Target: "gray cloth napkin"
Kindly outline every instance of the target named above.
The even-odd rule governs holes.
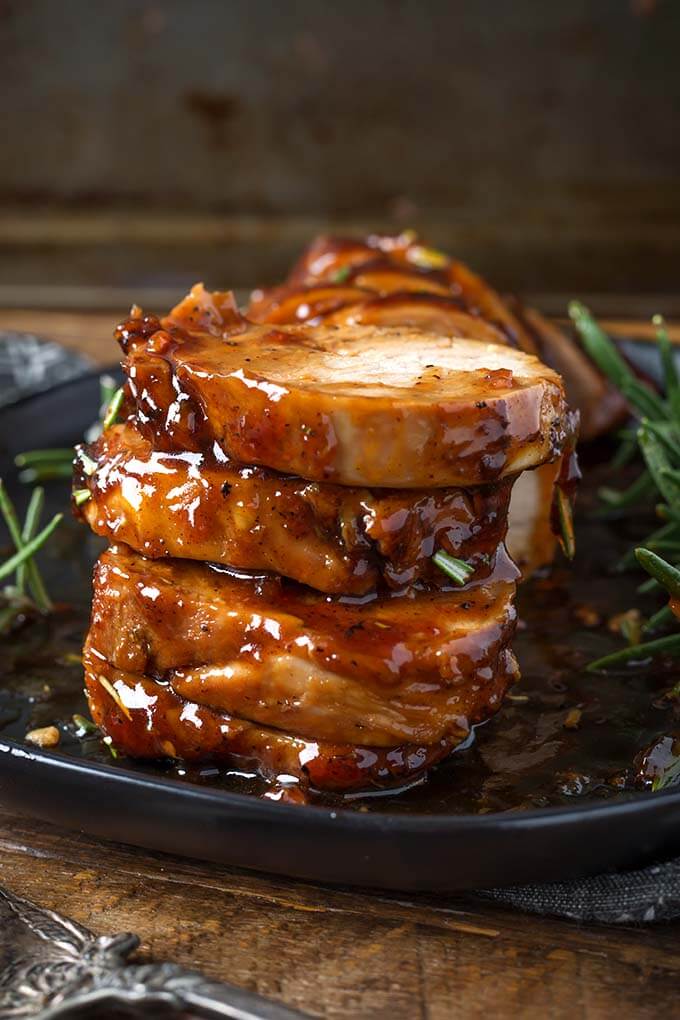
[[[680,860],[675,860],[634,871],[605,874],[590,878],[537,885],[529,885],[483,891],[477,895],[533,913],[558,916],[583,922],[618,923],[665,921],[680,918]]]
[[[85,357],[66,350],[58,344],[43,340],[31,334],[0,331],[0,408],[7,406],[24,396],[44,391],[61,382],[78,377],[90,370],[91,364]]]
[[[538,885],[529,885],[481,891],[475,895],[529,912],[558,916],[583,922],[620,923],[665,921],[680,917],[680,859],[634,871],[601,875],[591,878]],[[31,335],[0,332],[0,408],[26,395],[45,390],[58,383],[85,373],[92,367],[85,358]]]

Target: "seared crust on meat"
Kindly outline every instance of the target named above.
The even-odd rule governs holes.
[[[217,446],[236,461],[262,465],[309,479],[351,486],[423,488],[482,485],[557,458],[572,429],[560,378],[533,357],[505,346],[411,330],[365,327],[276,327],[227,324],[221,333],[212,321],[207,332],[202,301],[217,305],[219,297],[194,288],[194,307],[187,300],[161,323],[140,318],[128,320],[118,331],[127,355],[128,390],[140,422],[158,447],[207,451]]]
[[[432,744],[454,732],[464,732],[497,709],[505,689],[516,677],[516,664],[507,650],[515,627],[514,569],[499,562],[494,580],[455,591],[365,599],[334,600],[298,586],[273,580],[250,581],[186,561],[150,561],[122,546],[105,551],[95,568],[92,619],[88,643],[92,652],[118,669],[157,677],[188,700],[304,737],[388,747],[403,743]]]
[[[112,427],[80,453],[74,487],[90,491],[90,499],[76,509],[95,532],[113,541],[123,542],[150,558],[177,557],[219,563],[243,570],[276,572],[327,593],[361,595],[379,588],[399,589],[418,583],[439,586],[446,580],[431,558],[438,548],[467,561],[481,578],[492,570],[498,545],[504,540],[512,479],[473,490],[374,490],[324,485],[200,453],[155,451],[148,439],[130,424]]]

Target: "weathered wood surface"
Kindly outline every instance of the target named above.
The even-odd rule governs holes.
[[[673,1014],[680,985],[680,923],[646,927],[582,927],[569,922],[521,915],[467,896],[415,896],[325,888],[101,842],[32,821],[0,814],[0,881],[15,892],[71,916],[101,934],[131,930],[141,935],[144,958],[171,959],[323,1017],[447,1018],[452,1017],[541,1017],[598,1020],[615,1016],[651,1018]]]

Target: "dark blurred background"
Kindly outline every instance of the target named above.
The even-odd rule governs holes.
[[[134,297],[162,305],[199,277],[214,286],[245,288],[276,280],[314,232],[416,229],[487,274],[501,287],[521,291],[555,311],[574,293],[622,313],[634,304],[677,311],[680,270],[680,4],[675,0],[429,0],[345,0],[341,3],[275,0],[136,2],[132,0],[0,0],[0,305],[120,307]]]

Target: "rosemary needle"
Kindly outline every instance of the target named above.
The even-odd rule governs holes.
[[[438,550],[433,556],[433,562],[451,579],[458,585],[464,585],[474,573],[474,568],[464,561],[456,558],[448,554],[442,550]]]
[[[121,386],[115,393],[111,400],[102,423],[103,430],[105,431],[117,421],[118,415],[122,405],[124,397],[124,390]]]
[[[36,604],[41,611],[48,612],[54,607],[48,594],[38,567],[35,561],[32,557],[19,566],[17,573],[17,584],[21,577],[25,576]],[[35,536],[38,530],[44,504],[44,489],[37,487],[32,492],[22,532],[22,540],[25,547]]]
[[[29,542],[21,547],[17,552],[0,566],[0,580],[10,575],[22,564],[31,558],[44,544],[57,527],[63,518],[63,514],[60,513],[55,516],[43,530]]]
[[[597,672],[614,667],[625,665],[629,662],[644,662],[650,660],[656,655],[663,652],[674,655],[680,654],[680,633],[670,635],[641,644],[633,645],[589,663],[586,667],[587,672]]]

